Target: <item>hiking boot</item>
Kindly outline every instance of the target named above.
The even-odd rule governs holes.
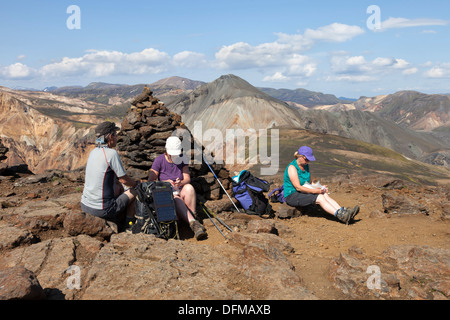
[[[190,222],[190,227],[193,232],[196,239],[197,240],[201,240],[206,239],[207,235],[207,234],[204,227],[196,220]]]
[[[340,221],[348,225],[352,217],[352,215],[351,213],[348,209],[343,207],[343,208],[338,209],[336,216],[338,219]]]
[[[357,204],[354,208],[350,209],[348,209],[351,214],[351,219],[353,220],[358,213],[359,213],[360,209],[360,208]]]

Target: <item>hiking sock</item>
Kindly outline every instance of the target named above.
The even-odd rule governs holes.
[[[344,207],[342,207],[337,210],[336,211],[334,215],[336,218],[337,216],[337,215],[340,211],[341,213],[343,209],[344,211]]]

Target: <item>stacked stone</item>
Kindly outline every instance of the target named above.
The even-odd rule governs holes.
[[[1,139],[0,140],[0,161],[6,160],[7,158],[6,153],[10,150],[5,146],[4,146]]]
[[[0,175],[4,174],[7,169],[7,164],[2,161],[7,159],[6,153],[10,150],[5,146],[4,146],[1,139],[0,140]]]
[[[142,93],[134,99],[129,110],[122,123],[117,145],[122,161],[127,172],[131,177],[137,180],[142,179],[146,180],[154,160],[160,155],[165,152],[165,145],[166,139],[172,135],[173,131],[180,128],[188,130],[181,120],[181,116],[169,111],[160,100],[152,96],[152,92],[149,88],[145,87]],[[207,200],[216,200],[221,198],[223,191],[206,164],[204,163],[190,166],[191,178],[191,183],[196,190],[197,194],[201,195]],[[219,178],[226,189],[231,187],[229,172],[221,165],[211,165],[211,167]],[[192,144],[192,150],[196,149]]]

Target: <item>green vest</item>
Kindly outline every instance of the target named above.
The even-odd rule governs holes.
[[[305,171],[302,171],[299,166],[296,159],[289,164],[285,170],[284,176],[284,180],[283,184],[284,188],[284,196],[285,198],[294,193],[297,191],[293,185],[289,177],[288,170],[291,165],[292,165],[296,168],[298,175],[300,183],[302,186],[305,182],[309,183],[311,178],[309,170],[309,165],[305,165],[305,168],[304,166]]]

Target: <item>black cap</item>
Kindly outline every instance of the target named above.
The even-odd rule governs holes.
[[[110,122],[104,122],[100,124],[99,124],[95,130],[97,136],[100,136],[109,134],[115,131],[119,131],[121,129],[114,124],[116,123]]]

